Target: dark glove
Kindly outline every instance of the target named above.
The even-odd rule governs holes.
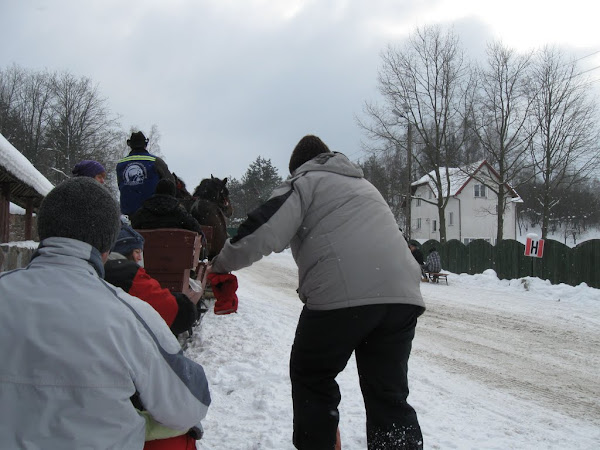
[[[189,430],[187,434],[191,437],[196,440],[198,440],[202,439],[204,433],[203,430],[202,425],[197,426],[199,427],[194,427]]]
[[[178,306],[178,311],[171,328],[174,334],[179,334],[191,329],[198,318],[196,305],[192,302],[189,299],[184,293],[173,293],[176,299]]]

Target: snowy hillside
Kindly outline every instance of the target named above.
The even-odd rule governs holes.
[[[427,449],[594,449],[600,446],[600,291],[584,286],[551,285],[538,279],[498,280],[492,270],[480,275],[449,275],[449,285],[422,284],[422,290],[428,309],[420,319],[409,368],[410,402],[418,412]],[[290,253],[285,252],[264,259],[252,267],[238,272],[240,306],[237,314],[226,316],[207,315],[187,353],[205,367],[212,390],[213,403],[205,423],[205,438],[196,445],[203,450],[291,450],[292,410],[288,366],[289,354],[297,321],[302,305],[296,294],[296,269]],[[340,430],[344,450],[366,449],[364,425],[365,419],[354,360],[338,377],[342,393]]]

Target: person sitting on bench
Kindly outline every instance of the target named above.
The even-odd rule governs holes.
[[[441,270],[441,261],[440,256],[438,252],[435,247],[430,249],[425,263],[423,266],[425,272],[438,274]],[[434,280],[436,278],[434,275]]]

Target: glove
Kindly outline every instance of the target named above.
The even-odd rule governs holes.
[[[178,306],[178,311],[171,327],[172,332],[177,335],[191,329],[198,317],[196,305],[183,293],[173,293],[176,299]]]
[[[236,293],[238,286],[237,277],[232,274],[211,273],[206,276],[211,284],[214,296],[215,296],[216,300],[214,308],[214,313],[217,315],[221,315],[233,313],[237,311],[238,303],[238,299]]]

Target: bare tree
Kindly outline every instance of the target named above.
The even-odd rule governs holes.
[[[52,97],[52,93],[48,81],[48,74],[44,72],[38,72],[36,73],[27,73],[21,93],[21,100],[17,111],[23,128],[23,139],[24,141],[20,150],[30,161],[37,163],[37,159],[44,141],[44,134],[49,119],[50,105]]]
[[[399,119],[391,113],[398,110],[410,123],[416,140],[421,145],[415,145],[411,156],[421,173],[430,173],[431,180],[437,192],[436,203],[438,209],[441,241],[446,241],[445,210],[448,200],[450,182],[448,168],[457,163],[464,134],[461,124],[466,111],[470,108],[468,99],[470,72],[457,36],[450,30],[444,30],[437,25],[417,29],[400,49],[390,46],[382,53],[382,63],[378,78],[379,90],[386,104],[385,108],[367,105],[366,111],[375,124],[364,127],[374,136],[388,137],[395,144],[405,141],[397,136]]]
[[[493,214],[497,215],[497,243],[503,239],[504,229],[504,214],[511,196],[507,195],[507,186],[517,187],[517,180],[524,180],[523,173],[530,170],[531,164],[528,160],[529,144],[536,129],[528,126],[533,100],[528,94],[527,85],[531,63],[531,54],[517,55],[514,50],[508,48],[497,42],[489,45],[487,51],[487,60],[485,66],[477,71],[478,88],[476,92],[472,125],[484,151],[484,158],[496,169],[499,179],[486,178],[487,171],[483,171],[475,177],[497,195],[497,205]]]
[[[364,110],[371,121],[368,123],[357,118],[358,124],[374,144],[363,144],[364,150],[372,155],[362,166],[365,175],[378,189],[390,207],[398,223],[404,219],[402,228],[410,234],[410,226],[407,220],[402,214],[402,203],[408,199],[402,194],[408,191],[407,182],[408,174],[405,169],[408,165],[408,155],[407,136],[404,132],[404,127],[399,124],[396,116],[390,114],[389,107],[383,107],[375,103],[365,102]]]
[[[74,165],[82,159],[94,159],[105,163],[110,160],[115,159],[115,155],[118,150],[118,141],[119,133],[117,120],[110,113],[105,99],[101,97],[97,86],[88,78],[84,77],[78,78],[68,72],[52,75],[51,82],[53,98],[45,143],[46,155],[46,171],[69,173]]]
[[[21,92],[23,88],[27,74],[24,70],[14,64],[9,68],[0,72],[0,132],[18,148],[21,148],[21,141],[23,133],[23,129],[20,118],[17,111],[21,97]]]
[[[567,60],[561,51],[546,46],[537,56],[534,67],[532,91],[534,95],[533,124],[537,131],[532,141],[531,154],[542,185],[536,200],[542,205],[542,238],[546,237],[548,232],[551,212],[560,200],[559,192],[566,192],[583,181],[598,167],[599,161],[598,147],[600,140],[597,103],[589,94],[589,80],[579,72],[575,60]]]

